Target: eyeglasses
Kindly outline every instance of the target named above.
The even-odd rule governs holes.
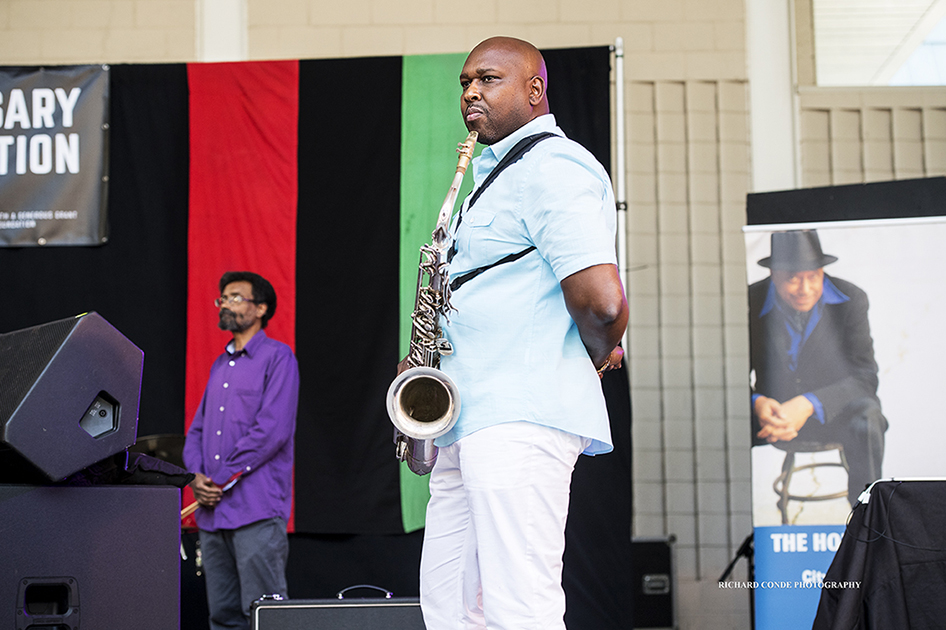
[[[257,303],[257,301],[250,298],[247,298],[240,295],[232,295],[230,296],[222,296],[215,299],[214,302],[215,307],[220,308],[225,305],[238,305],[245,301],[253,303]]]

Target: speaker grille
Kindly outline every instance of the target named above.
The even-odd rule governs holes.
[[[51,360],[78,321],[77,316],[25,329],[0,335],[0,426],[4,423],[16,409],[28,392],[30,388]]]

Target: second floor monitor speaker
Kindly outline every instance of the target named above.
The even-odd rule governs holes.
[[[0,335],[0,450],[4,456],[0,476],[8,476],[20,460],[37,469],[50,481],[58,481],[135,444],[144,353],[95,312]],[[17,471],[13,471],[15,481],[22,477]]]

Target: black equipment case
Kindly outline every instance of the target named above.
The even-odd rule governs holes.
[[[664,537],[636,537],[632,539],[632,578],[635,588],[633,595],[633,624],[635,629],[678,628],[676,620],[676,575],[673,549],[676,538],[671,535]]]
[[[309,630],[316,628],[323,630],[426,630],[418,598],[390,597],[389,598],[278,600],[264,598],[253,603],[251,610],[251,630]]]

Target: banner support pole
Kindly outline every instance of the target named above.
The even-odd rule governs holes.
[[[612,48],[615,56],[615,166],[613,174],[617,215],[617,248],[619,273],[626,292],[628,284],[627,245],[627,208],[626,175],[625,105],[624,80],[624,53],[623,38],[617,37]],[[629,351],[628,342],[628,333],[626,329],[622,339],[622,345],[627,355]]]

